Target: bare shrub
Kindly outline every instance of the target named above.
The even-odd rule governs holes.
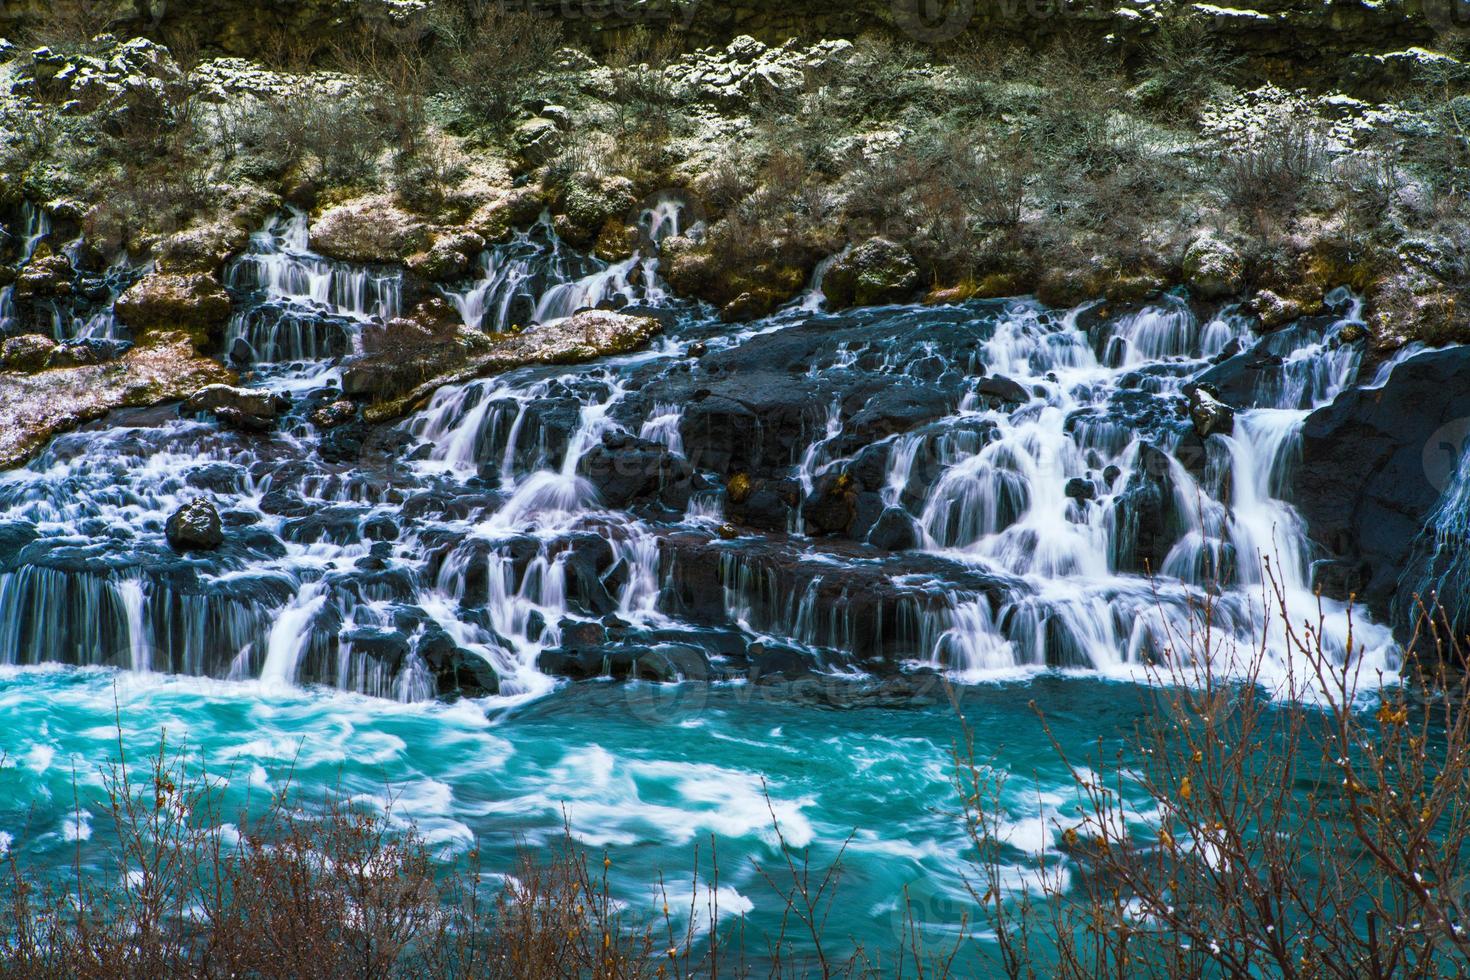
[[[51,0],[37,6],[32,16],[26,18],[23,38],[30,46],[47,46],[58,52],[69,53],[83,49],[94,38],[106,32],[117,23],[119,5],[108,0]]]
[[[1203,17],[1186,17],[1166,19],[1150,40],[1145,52],[1144,79],[1135,90],[1142,104],[1168,120],[1190,123],[1198,122],[1200,111],[1209,101],[1226,93],[1240,68],[1241,59],[1227,48],[1222,38],[1211,32]]]
[[[551,18],[518,9],[499,0],[454,0],[434,5],[428,19],[435,86],[459,102],[469,125],[485,125],[493,130],[508,128],[523,100],[531,94],[541,73],[545,72],[562,41],[560,24]]]
[[[1294,212],[1314,194],[1324,177],[1328,158],[1321,133],[1309,121],[1293,120],[1270,130],[1253,145],[1238,147],[1223,147],[1219,154],[1219,185],[1228,205],[1248,223],[1260,224],[1271,216]]]
[[[1009,977],[1048,975],[1367,977],[1458,975],[1470,954],[1465,905],[1470,845],[1470,708],[1463,683],[1437,671],[1429,686],[1384,687],[1369,695],[1350,633],[1345,657],[1328,648],[1324,621],[1292,621],[1283,589],[1267,587],[1290,658],[1284,676],[1265,645],[1239,652],[1211,630],[1208,604],[1190,634],[1169,636],[1157,676],[1156,710],[1123,751],[1099,749],[1077,760],[1053,740],[1074,775],[1079,819],[1054,825],[1073,870],[1071,881],[1046,869],[1018,900],[987,893],[986,918],[1000,931],[1001,965]],[[962,756],[960,771],[982,869],[994,818],[986,814],[983,771]]]

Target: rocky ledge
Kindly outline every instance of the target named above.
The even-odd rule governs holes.
[[[400,416],[429,397],[439,387],[532,365],[578,364],[603,356],[629,353],[646,345],[663,327],[658,319],[597,310],[589,310],[520,331],[492,336],[460,326],[436,331],[407,320],[396,320],[364,337],[365,352],[349,360],[343,372],[343,391],[350,396],[370,401],[365,416],[375,423]]]
[[[199,356],[187,335],[169,334],[157,338],[147,346],[135,348],[113,362],[51,369],[32,374],[0,374],[6,397],[0,400],[0,471],[21,466],[43,448],[51,438],[119,408],[149,406],[185,398],[208,384],[234,382],[234,374],[213,360]]]

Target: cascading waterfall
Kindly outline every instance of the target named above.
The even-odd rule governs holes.
[[[362,323],[388,321],[402,312],[403,275],[398,270],[370,268],[327,259],[309,251],[309,221],[306,213],[293,209],[272,218],[264,229],[253,234],[245,254],[232,263],[226,274],[226,285],[234,292],[259,298],[233,314],[227,333],[227,347],[234,357],[244,343],[250,359],[264,363],[317,360],[352,352]]]
[[[705,380],[682,381],[728,352],[848,321],[820,314],[820,270],[808,299],[741,333],[716,323],[706,310],[673,306],[679,324],[654,350],[576,368],[545,366],[441,388],[402,428],[390,467],[370,473],[317,458],[325,438],[299,417],[271,436],[245,437],[198,418],[155,421],[63,436],[28,470],[0,476],[3,516],[37,528],[39,555],[0,568],[0,662],[52,660],[261,680],[274,687],[317,682],[376,696],[422,701],[484,664],[506,699],[536,698],[555,686],[542,665],[556,651],[583,649],[607,670],[618,642],[646,649],[736,632],[753,644],[797,646],[827,670],[853,669],[853,659],[935,665],[966,681],[1049,668],[1131,672],[1171,651],[1208,595],[1223,635],[1245,640],[1265,627],[1259,560],[1269,556],[1294,608],[1309,600],[1310,548],[1286,492],[1305,414],[1358,380],[1360,348],[1341,339],[1362,311],[1350,294],[1328,297],[1337,319],[1298,323],[1259,340],[1256,356],[1274,358],[1231,432],[1195,443],[1180,422],[1188,384],[1252,340],[1251,318],[1230,307],[1203,321],[1174,296],[1113,318],[1091,305],[1058,314],[1026,301],[863,313],[865,326],[780,374],[817,393],[801,404],[786,463],[759,478],[782,509],[769,539],[745,527],[720,528],[733,503],[724,489],[733,473],[702,469]],[[353,352],[362,325],[402,315],[403,273],[325,259],[310,252],[307,216],[290,210],[269,221],[225,275],[236,301],[227,350],[258,366],[253,382],[309,399],[335,399],[335,358]],[[488,331],[527,326],[592,305],[664,304],[656,244],[669,234],[698,234],[680,200],[668,198],[643,212],[640,252],[611,265],[569,251],[545,221],[484,253],[479,279],[444,291],[468,325]],[[854,492],[853,467],[870,458],[874,509],[909,517],[914,543],[889,556],[820,539],[803,519],[802,499]],[[179,505],[202,493],[218,504],[232,544],[216,557],[173,556],[161,542],[162,524]],[[949,393],[917,421],[859,436],[852,429],[865,401],[891,389],[920,392],[935,384]],[[590,470],[630,447],[637,453],[622,489],[657,495],[683,466],[688,489],[655,505],[613,506]],[[1359,620],[1356,641],[1369,665],[1393,666],[1388,631]],[[1342,610],[1327,603],[1329,642],[1345,645]],[[759,429],[725,450],[756,454],[771,435]],[[690,535],[708,550],[681,555]],[[660,459],[657,479],[635,468]]]

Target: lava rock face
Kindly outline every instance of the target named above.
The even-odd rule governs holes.
[[[1424,353],[1397,366],[1383,389],[1346,391],[1330,406],[1311,414],[1305,424],[1294,502],[1307,522],[1311,536],[1329,556],[1317,565],[1317,584],[1327,594],[1344,599],[1347,588],[1357,586],[1357,596],[1377,618],[1391,619],[1401,637],[1409,634],[1414,616],[1409,594],[1425,572],[1421,532],[1458,467],[1470,418],[1470,347]],[[1440,599],[1453,621],[1463,619],[1460,610],[1470,596],[1441,594]]]

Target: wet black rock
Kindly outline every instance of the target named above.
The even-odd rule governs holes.
[[[1401,638],[1407,639],[1415,616],[1413,593],[1435,590],[1446,614],[1461,632],[1470,618],[1470,598],[1460,588],[1441,588],[1432,540],[1436,528],[1425,527],[1444,490],[1453,483],[1470,430],[1470,348],[1460,347],[1420,354],[1397,366],[1382,389],[1345,391],[1332,405],[1310,414],[1303,428],[1301,461],[1295,472],[1294,498],[1312,537],[1330,556],[1362,570],[1349,575],[1324,573],[1320,582],[1332,597],[1345,598],[1350,583],[1360,585],[1356,594],[1375,616],[1392,622]]]
[[[819,535],[844,534],[850,532],[857,515],[857,504],[858,494],[853,479],[846,474],[827,473],[817,479],[812,492],[802,504],[802,517],[809,533]]]
[[[1160,449],[1146,443],[1141,445],[1137,464],[1124,489],[1113,501],[1116,526],[1114,563],[1121,570],[1140,573],[1160,571],[1168,553],[1184,532],[1185,523],[1174,504],[1175,486],[1171,473],[1171,458]]]
[[[1084,478],[1073,478],[1067,481],[1064,491],[1067,497],[1078,501],[1085,501],[1094,499],[1096,495],[1095,487],[1091,481]]]
[[[187,414],[210,413],[224,425],[245,431],[268,431],[275,427],[281,415],[290,409],[290,400],[283,395],[262,390],[241,388],[220,384],[207,386],[194,393],[182,406],[181,411]]]
[[[203,497],[198,497],[176,510],[167,521],[165,530],[169,543],[178,551],[201,550],[211,550],[219,547],[224,540],[220,517],[213,504]]]
[[[904,551],[917,547],[921,541],[916,522],[906,511],[896,507],[892,507],[884,510],[868,535],[868,542],[874,546],[886,551]]]
[[[1031,394],[1028,390],[1018,383],[1006,377],[997,375],[980,380],[975,389],[977,394],[1006,404],[1024,404],[1030,400]]]
[[[622,510],[654,502],[681,513],[687,505],[691,491],[692,470],[687,460],[671,452],[663,444],[635,438],[622,433],[609,433],[583,457],[577,471],[596,488],[603,503]]]
[[[436,693],[442,698],[468,697],[477,698],[493,695],[499,692],[500,684],[499,678],[492,665],[483,657],[474,652],[457,647],[442,628],[434,627],[420,639],[417,652],[435,681]]]
[[[361,528],[362,537],[377,542],[388,542],[396,540],[400,534],[397,522],[390,516],[383,514],[377,514],[364,521]]]
[[[27,521],[7,521],[0,521],[0,571],[8,571],[16,564],[23,549],[28,545],[37,540],[39,534],[34,524]]]

